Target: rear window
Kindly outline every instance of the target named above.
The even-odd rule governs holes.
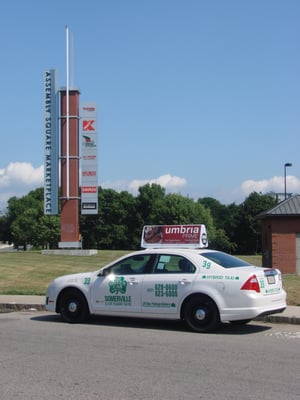
[[[250,264],[245,261],[238,258],[222,252],[204,252],[200,255],[212,261],[225,268],[229,268],[244,267],[252,265]]]

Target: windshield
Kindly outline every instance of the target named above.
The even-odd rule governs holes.
[[[248,266],[252,265],[250,264],[245,261],[238,258],[222,252],[217,251],[215,252],[205,252],[201,253],[201,255],[210,260],[225,268],[233,268],[240,267]]]

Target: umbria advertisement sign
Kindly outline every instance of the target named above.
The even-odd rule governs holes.
[[[171,247],[207,248],[208,244],[207,235],[205,225],[201,224],[197,225],[193,224],[191,225],[152,225],[144,226],[142,234],[141,247],[146,248]]]
[[[56,75],[56,71],[52,69],[50,70],[46,70],[44,76],[44,128],[45,146],[44,151],[45,155],[44,162],[44,215],[53,215],[58,214],[58,151],[59,153],[58,144],[58,134],[57,111],[57,98]]]

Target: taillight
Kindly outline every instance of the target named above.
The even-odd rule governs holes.
[[[260,293],[260,288],[258,280],[256,276],[257,275],[252,275],[243,285],[241,288],[241,290],[248,290],[257,291],[255,292]]]
[[[280,272],[278,274],[280,283],[282,288],[285,289],[284,284],[284,279],[283,281],[282,276]]]

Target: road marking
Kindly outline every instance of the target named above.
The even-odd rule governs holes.
[[[268,336],[282,339],[300,339],[300,331],[296,331],[298,332],[283,332],[269,333]]]

